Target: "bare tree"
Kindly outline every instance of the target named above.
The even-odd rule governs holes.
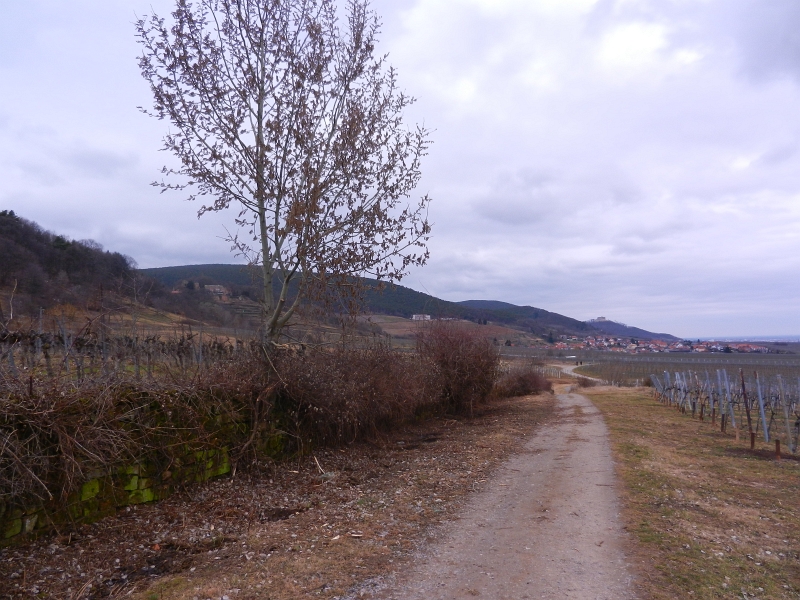
[[[242,230],[229,236],[234,248],[263,274],[263,314],[266,337],[274,342],[304,300],[315,304],[328,297],[330,290],[350,286],[363,275],[394,282],[402,278],[410,266],[424,264],[428,257],[427,195],[413,201],[409,199],[420,178],[420,162],[430,145],[428,129],[404,125],[403,112],[414,100],[398,89],[395,72],[375,50],[380,21],[366,0],[349,0],[341,27],[334,0],[196,0],[178,0],[170,23],[154,14],[136,22],[137,36],[144,49],[138,63],[154,95],[154,110],[143,112],[171,122],[175,129],[164,137],[164,148],[179,157],[180,167],[163,169],[163,174],[179,176],[180,183],[156,182],[164,189],[190,189],[190,198],[209,197],[197,215],[235,205],[240,209],[236,223]]]

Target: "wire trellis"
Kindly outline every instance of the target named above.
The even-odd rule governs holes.
[[[758,432],[767,444],[772,440],[785,442],[787,451],[796,452],[800,435],[800,377],[791,380],[779,374],[765,377],[754,370],[752,376],[740,369],[738,374],[731,376],[726,369],[717,369],[713,374],[708,371],[664,371],[661,377],[651,373],[650,378],[658,400],[701,419],[710,419],[713,424],[719,419],[721,429],[724,433],[730,426],[737,432],[746,426],[753,443]]]

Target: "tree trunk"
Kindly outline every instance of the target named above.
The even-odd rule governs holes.
[[[266,211],[263,199],[259,199],[259,222],[262,259],[263,293],[264,295],[263,304],[262,327],[265,329],[264,334],[272,341],[273,335],[273,331],[267,329],[268,325],[271,321],[273,317],[274,307],[273,282],[274,271],[268,235],[266,220]]]

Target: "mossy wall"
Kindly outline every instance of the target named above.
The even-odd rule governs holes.
[[[231,467],[227,448],[216,450],[187,451],[181,458],[175,460],[166,471],[145,463],[122,467],[111,473],[95,473],[64,501],[53,499],[48,502],[15,500],[0,503],[0,545],[7,545],[39,535],[72,527],[77,524],[88,523],[113,514],[121,507],[155,501],[167,497],[179,486],[206,481],[230,473]]]

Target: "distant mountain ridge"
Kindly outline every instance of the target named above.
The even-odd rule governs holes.
[[[425,293],[416,291],[401,285],[386,285],[382,292],[378,290],[379,282],[366,278],[365,308],[368,312],[409,318],[414,314],[427,314],[441,318],[458,318],[476,322],[491,321],[518,328],[537,335],[576,335],[582,337],[603,334],[629,338],[676,340],[674,336],[649,332],[644,330],[607,321],[617,327],[612,332],[600,328],[594,323],[589,323],[532,306],[520,306],[496,300],[470,300],[459,302],[446,301]],[[244,286],[253,284],[247,265],[215,264],[204,264],[142,269],[142,273],[159,281],[170,288],[185,280],[192,280],[224,285]]]
[[[198,264],[140,269],[140,273],[158,280],[166,286],[172,287],[184,280],[193,280],[197,281],[206,278],[214,280],[214,283],[244,286],[251,285],[253,281],[253,275],[257,275],[248,265],[234,264]]]
[[[543,332],[545,328],[554,327],[563,332],[577,333],[581,335],[589,335],[592,330],[585,322],[539,308],[528,306],[519,306],[505,302],[492,300],[468,300],[457,303],[460,305],[481,312],[484,318],[509,323],[516,321],[532,322],[536,325],[544,325]]]
[[[642,339],[658,339],[666,341],[678,341],[680,338],[664,333],[655,333],[609,320],[594,320],[589,322],[589,325],[608,335],[619,337]]]
[[[0,292],[8,297],[14,289],[16,314],[35,314],[39,308],[61,303],[85,304],[103,291],[130,294],[135,293],[133,287],[140,286],[146,304],[161,310],[180,314],[193,319],[227,323],[233,318],[229,310],[216,302],[205,286],[219,284],[228,287],[232,295],[257,299],[262,293],[255,268],[240,264],[209,264],[176,266],[136,270],[133,259],[104,249],[91,240],[74,241],[47,231],[6,209],[0,212]],[[612,322],[588,323],[539,308],[492,300],[447,301],[400,285],[387,285],[379,292],[380,283],[372,279],[365,279],[364,307],[367,312],[409,318],[414,314],[429,314],[435,317],[463,319],[479,323],[495,322],[543,337],[563,335],[580,336],[599,334],[646,339],[677,340],[668,334],[658,334]],[[186,283],[180,294],[171,294],[171,290]],[[135,271],[146,277],[135,281]],[[5,313],[0,305],[0,322]]]

